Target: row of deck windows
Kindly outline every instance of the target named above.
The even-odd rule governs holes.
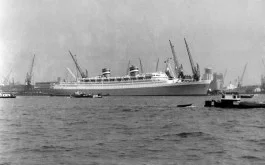
[[[103,78],[95,79],[84,79],[80,81],[85,82],[103,82],[101,81],[105,82],[122,81],[137,80],[144,80],[144,78],[144,77],[136,77],[138,78],[134,77],[128,78],[124,77],[126,78],[105,78],[101,79]],[[151,75],[150,77],[145,77],[146,80],[147,78],[147,80],[151,79]]]

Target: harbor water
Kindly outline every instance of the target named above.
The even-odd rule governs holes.
[[[211,99],[211,96],[199,97],[127,97],[104,97],[100,99],[38,96],[33,97],[25,96],[19,96],[15,99],[0,99],[0,165],[14,165],[19,164],[26,165],[67,164],[84,165],[88,164],[99,165],[103,164],[110,165],[132,165],[139,164],[148,165],[203,164],[265,164],[265,109],[236,109],[204,108],[204,101]],[[257,95],[251,100],[265,101],[265,95]],[[186,104],[193,103],[193,107],[177,107],[178,104]]]

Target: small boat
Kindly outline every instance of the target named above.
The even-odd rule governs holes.
[[[192,106],[192,104],[179,104],[181,105],[177,105],[177,107],[185,107]]]
[[[100,94],[95,95],[87,94],[86,94],[82,92],[78,91],[76,92],[69,97],[80,98],[102,98],[102,95]]]
[[[16,98],[16,95],[15,95],[11,93],[0,93],[0,98]]]
[[[224,96],[223,94],[221,100],[206,100],[205,103],[204,107],[212,107],[229,108],[240,108],[244,109],[249,108],[265,108],[265,103],[261,102],[247,101],[242,101],[240,100],[240,96],[236,94],[228,94],[230,95],[225,94]]]
[[[92,98],[93,96],[89,94],[86,94],[82,92],[78,91],[75,92],[75,93],[70,96],[70,97],[79,98]]]
[[[102,95],[100,94],[96,94],[98,95],[92,95],[92,98],[102,98]]]
[[[243,98],[251,98],[255,95],[253,94],[241,94],[240,97]]]

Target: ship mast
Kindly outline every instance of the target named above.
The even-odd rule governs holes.
[[[192,57],[187,43],[185,37],[184,39],[186,47],[190,62],[193,75],[194,80],[198,81],[200,79],[200,75],[199,66],[197,63],[197,68],[195,65]]]
[[[140,57],[139,60],[140,64],[141,74],[144,73],[143,68],[143,67]]]
[[[158,70],[159,62],[159,58],[158,58],[156,66],[156,73]]]
[[[130,60],[129,60],[126,72],[126,75],[129,75],[130,62]]]
[[[178,77],[179,77],[180,64],[179,63],[175,52],[174,47],[171,42],[169,39],[169,41],[170,45],[173,56],[174,63],[175,67],[174,70],[175,68],[175,76]]]

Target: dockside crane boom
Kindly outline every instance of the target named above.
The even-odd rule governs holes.
[[[224,81],[227,73],[227,69],[226,69],[223,77],[223,81]]]
[[[81,76],[81,78],[87,78],[87,74],[84,73],[78,63],[76,58],[72,55],[71,51],[69,49],[69,52],[75,64],[77,69]],[[87,72],[86,71],[86,73],[87,73]]]
[[[244,67],[243,73],[242,74],[238,82],[238,87],[242,87],[243,79],[245,74],[246,68],[248,63],[246,63]]]
[[[179,63],[175,52],[174,47],[170,40],[169,41],[170,45],[173,57],[175,67],[174,71],[175,69],[175,76],[178,77],[179,77],[180,68],[180,64]]]
[[[32,79],[34,63],[35,59],[35,54],[34,54],[32,62],[30,66],[29,72],[27,72],[26,79],[26,85],[31,86],[29,85],[33,85],[31,83]]]
[[[67,67],[68,68],[66,68],[73,78],[76,79],[76,77],[72,71]]]
[[[200,75],[199,66],[197,63],[197,68],[195,65],[192,57],[187,43],[185,37],[184,39],[186,47],[190,62],[192,70],[194,80],[198,81],[200,79]]]

